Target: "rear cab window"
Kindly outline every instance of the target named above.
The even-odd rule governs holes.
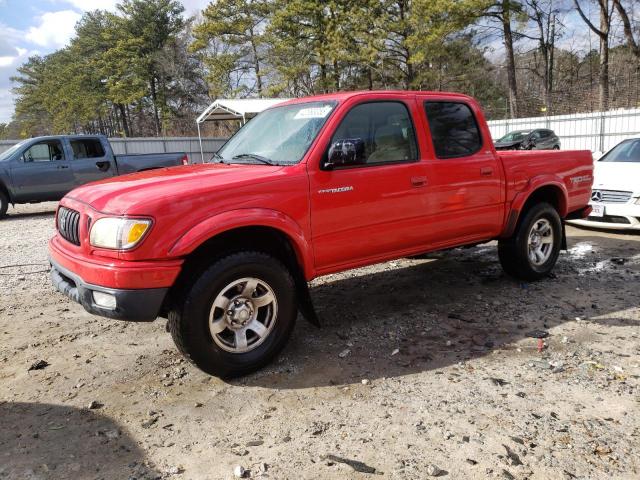
[[[90,138],[88,139],[70,139],[70,143],[75,159],[100,158],[105,157],[105,150],[100,140],[96,138]]]
[[[424,101],[424,106],[430,130],[433,145],[437,158],[441,159],[456,158],[470,156],[478,152],[482,147],[482,138],[478,124],[472,110],[467,104],[460,102],[434,101]]]

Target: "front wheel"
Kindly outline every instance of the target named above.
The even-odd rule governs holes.
[[[498,246],[499,258],[504,271],[515,278],[530,281],[538,280],[548,275],[556,264],[562,244],[562,222],[558,213],[554,207],[547,203],[538,203],[525,212],[512,237],[508,239],[500,240]]]
[[[297,315],[297,308],[294,282],[289,272],[283,264],[269,255],[257,252],[241,252],[218,259],[196,279],[169,314],[169,330],[177,347],[189,360],[206,373],[223,378],[231,378],[250,373],[268,364],[284,347],[292,331]]]

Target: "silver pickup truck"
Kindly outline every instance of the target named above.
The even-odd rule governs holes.
[[[79,185],[119,175],[165,167],[189,164],[187,153],[170,153],[127,155],[114,155],[108,139],[104,136],[81,136],[53,136],[39,137],[25,140],[0,153],[0,219],[5,216],[9,204],[34,203],[59,200],[67,193]]]

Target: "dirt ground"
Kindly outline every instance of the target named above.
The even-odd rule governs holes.
[[[313,282],[312,296],[325,326],[319,330],[299,318],[291,343],[274,364],[258,373],[229,383],[207,376],[183,360],[174,348],[164,321],[136,324],[96,318],[51,289],[47,271],[46,240],[53,234],[53,204],[14,208],[0,226],[0,479],[234,479],[234,468],[243,467],[247,478],[298,479],[345,479],[502,478],[507,479],[640,478],[640,237],[568,228],[570,251],[562,254],[553,277],[537,283],[519,283],[502,275],[494,245],[434,254],[427,259],[398,261],[326,277]],[[535,331],[549,332],[544,349],[539,353]],[[49,366],[29,371],[40,359]]]

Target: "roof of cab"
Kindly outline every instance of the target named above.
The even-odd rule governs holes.
[[[52,140],[71,139],[94,138],[106,138],[106,136],[102,134],[72,134],[68,135],[49,135],[33,137],[21,140],[21,141],[29,141],[34,140],[41,141]]]
[[[404,90],[363,90],[359,91],[347,91],[322,94],[297,98],[278,104],[275,108],[280,106],[317,101],[331,101],[329,100],[343,101],[353,97],[364,96],[389,96],[408,97],[416,95],[424,96],[445,97],[451,97],[460,100],[473,100],[472,97],[459,93],[439,91],[426,91]]]

